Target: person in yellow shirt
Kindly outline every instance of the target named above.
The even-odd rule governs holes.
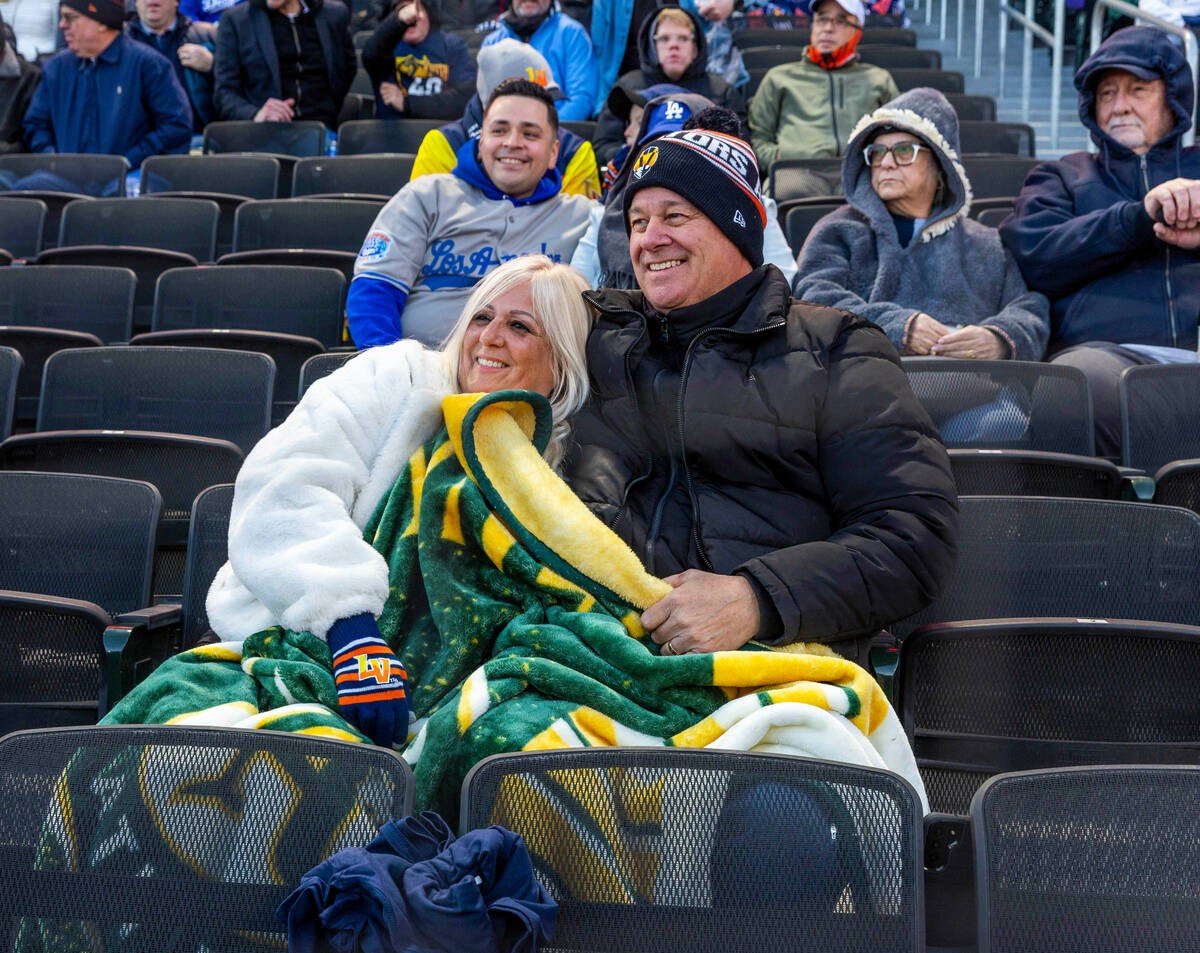
[[[496,85],[506,79],[517,77],[530,80],[546,88],[553,98],[563,96],[547,63],[540,53],[527,44],[512,40],[503,40],[480,50],[478,58],[477,93],[468,102],[462,119],[427,133],[418,150],[411,177],[412,181],[424,175],[451,172],[455,167],[457,150],[467,141],[478,136],[482,120],[482,104],[487,101]],[[561,126],[558,130],[559,149],[556,168],[562,179],[561,192],[599,199],[601,192],[600,175],[591,143]]]

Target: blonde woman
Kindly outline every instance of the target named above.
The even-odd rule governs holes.
[[[375,624],[389,592],[388,565],[364,537],[362,530],[415,451],[442,427],[442,398],[453,393],[525,389],[544,394],[550,401],[555,429],[544,456],[553,467],[561,460],[570,418],[585,402],[588,388],[584,347],[592,318],[580,294],[589,286],[577,272],[544,256],[524,256],[505,263],[479,282],[440,352],[408,340],[365,351],[330,376],[314,383],[290,416],[251,451],[236,481],[229,536],[229,561],[218,573],[206,601],[210,626],[221,640],[240,640],[276,624],[326,639],[335,661],[349,649],[384,659],[399,673],[393,685],[361,687],[335,667],[340,715],[383,746],[404,738],[408,708],[401,668]]]

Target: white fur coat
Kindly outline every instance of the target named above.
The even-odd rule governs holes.
[[[441,399],[456,389],[443,355],[410,340],[365,351],[333,374],[314,383],[285,422],[265,436],[248,455],[236,481],[229,533],[229,560],[218,573],[207,597],[208,624],[224,640],[239,640],[274,624],[323,637],[336,620],[364,612],[379,615],[389,591],[387,562],[363,538],[363,528],[416,449],[436,433],[443,421]]]

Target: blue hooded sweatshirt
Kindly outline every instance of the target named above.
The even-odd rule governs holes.
[[[1194,96],[1192,75],[1181,51],[1159,29],[1131,26],[1112,35],[1076,73],[1080,118],[1100,150],[1095,156],[1083,151],[1035,167],[1027,176],[1013,214],[1000,228],[1003,241],[1011,249],[1030,288],[1045,293],[1052,301],[1050,353],[1088,341],[1164,346],[1195,350],[1200,309],[1200,251],[1187,251],[1158,240],[1142,202],[1148,190],[1176,177],[1200,179],[1200,147],[1184,147],[1180,139],[1190,125]],[[1130,65],[1154,72],[1166,82],[1166,103],[1176,119],[1170,132],[1141,157],[1100,130],[1094,115],[1094,87],[1100,71]]]

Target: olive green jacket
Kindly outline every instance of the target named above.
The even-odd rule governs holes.
[[[807,58],[807,47],[800,60],[773,68],[767,72],[750,105],[749,116],[752,144],[764,174],[775,159],[806,158],[829,158],[842,156],[857,120],[898,96],[900,92],[890,74],[882,68],[862,63],[856,56],[848,64],[833,70],[824,70]]]

